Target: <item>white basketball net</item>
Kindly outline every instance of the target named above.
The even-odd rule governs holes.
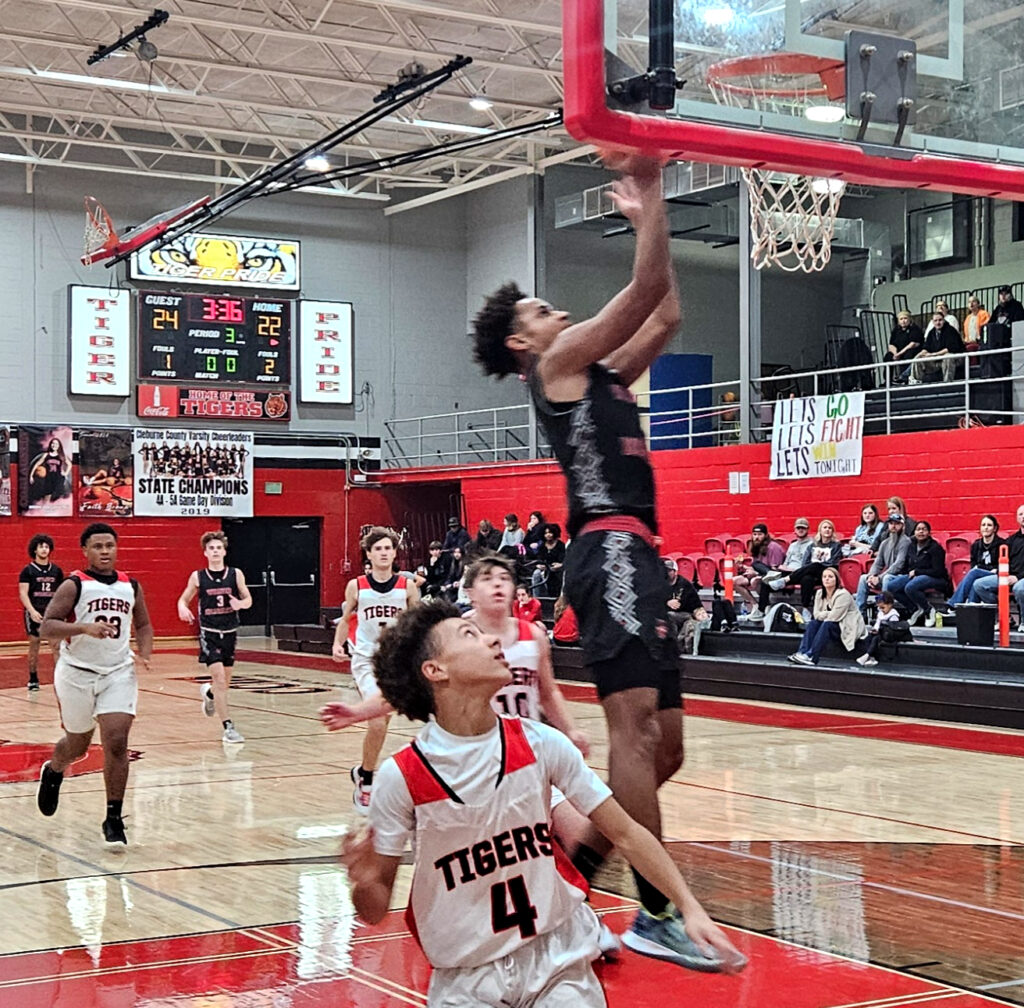
[[[785,271],[809,273],[822,270],[829,262],[836,219],[845,184],[842,180],[781,173],[754,168],[741,168],[750,198],[750,226],[753,243],[751,258],[756,269],[774,265]],[[775,74],[768,70],[757,75],[739,75],[707,80],[718,104],[797,116],[801,116],[809,103],[821,100],[822,84],[817,74]]]
[[[87,197],[85,203],[86,211],[83,249],[86,256],[101,251],[109,241],[112,235],[112,230],[110,220],[103,208],[93,197]]]

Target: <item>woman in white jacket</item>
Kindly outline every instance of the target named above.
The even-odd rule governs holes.
[[[816,665],[829,640],[839,640],[847,651],[853,651],[858,641],[867,634],[863,617],[851,593],[841,586],[838,569],[829,565],[821,573],[822,587],[814,594],[813,617],[809,622],[797,651],[788,657],[790,661],[798,664]]]

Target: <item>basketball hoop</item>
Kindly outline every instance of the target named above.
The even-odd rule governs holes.
[[[88,266],[107,256],[118,242],[118,237],[110,217],[101,203],[93,197],[87,196],[84,201],[86,219],[84,237],[84,248],[81,260],[83,264]]]
[[[84,265],[91,265],[102,260],[126,256],[161,237],[171,225],[195,215],[197,222],[206,216],[205,209],[212,197],[205,196],[171,210],[158,213],[142,224],[130,229],[119,239],[111,218],[99,201],[92,197],[85,197],[86,217],[84,251],[81,260]]]
[[[809,273],[822,270],[830,260],[835,223],[846,182],[839,179],[788,174],[751,167],[740,168],[750,196],[752,260],[757,270],[774,264],[784,271]],[[744,56],[715,63],[706,71],[706,80],[716,101],[721,105],[836,122],[845,115],[845,109],[835,103],[845,98],[844,62],[796,53],[776,53],[759,56]]]

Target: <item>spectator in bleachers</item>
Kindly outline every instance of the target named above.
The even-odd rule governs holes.
[[[464,562],[463,551],[461,547],[457,546],[452,549],[445,580],[442,586],[443,597],[448,601],[455,603],[464,572]]]
[[[697,633],[704,625],[710,624],[710,616],[705,610],[695,587],[689,580],[680,576],[676,562],[671,558],[663,558],[670,586],[670,593],[667,603],[667,619],[670,629],[676,640],[680,654],[696,653]]]
[[[953,606],[978,599],[972,597],[972,588],[976,581],[989,576],[997,571],[999,548],[1007,542],[998,535],[999,523],[995,516],[989,514],[983,516],[980,522],[980,536],[971,544],[970,551],[971,568],[967,571],[949,600],[949,604]]]
[[[1024,320],[1024,305],[1013,296],[1012,287],[1005,285],[998,288],[998,303],[991,313],[990,322],[1003,326],[1010,327],[1015,322]]]
[[[961,332],[963,342],[965,350],[977,350],[981,343],[983,334],[982,329],[988,322],[990,318],[989,314],[981,304],[979,298],[971,296],[968,301],[968,310],[965,316]]]
[[[941,315],[943,321],[957,332],[960,333],[960,326],[958,318],[950,312],[948,305],[944,300],[940,299],[935,302],[933,312],[932,318],[925,330],[924,334],[926,338],[931,329],[936,325],[935,318],[936,315]]]
[[[963,353],[963,344],[958,331],[941,312],[936,311],[929,327],[925,334],[923,348],[915,355],[911,368],[910,384],[921,384],[940,375],[944,382],[950,382],[954,380],[956,372],[957,356]]]
[[[868,594],[880,590],[887,590],[892,579],[899,575],[905,574],[907,570],[907,558],[911,543],[910,539],[905,533],[905,523],[904,516],[900,514],[890,514],[886,523],[887,535],[881,542],[875,559],[868,572],[860,576],[856,597],[856,602],[859,610],[865,614]]]
[[[734,575],[734,588],[750,607],[747,618],[752,620],[763,619],[764,613],[755,599],[754,593],[758,593],[763,578],[771,570],[776,570],[785,561],[785,550],[771,538],[766,523],[756,523],[752,529],[751,538],[747,543],[748,556],[738,558]]]
[[[543,533],[545,522],[542,512],[535,510],[530,513],[527,524],[523,541],[528,561],[535,559],[537,551],[543,539]]]
[[[555,603],[554,610],[555,621],[552,636],[555,642],[562,645],[571,645],[579,643],[579,632],[578,623],[575,614],[564,595],[560,595]]]
[[[471,541],[471,537],[457,516],[451,516],[448,520],[448,530],[442,545],[442,549],[450,558],[454,549],[463,547],[467,543]]]
[[[475,542],[478,550],[483,551],[497,552],[501,541],[501,534],[488,519],[482,519],[478,525],[478,531]]]
[[[516,589],[515,597],[512,603],[512,616],[518,619],[534,622],[542,622],[541,611],[541,603],[530,595],[529,591],[525,585],[519,585]]]
[[[813,615],[806,628],[798,650],[788,658],[791,662],[807,665],[816,665],[828,642],[832,640],[840,641],[847,651],[853,651],[867,632],[863,618],[850,593],[841,586],[838,569],[833,565],[825,565],[820,573],[821,586],[813,597]]]
[[[547,523],[544,527],[544,536],[537,554],[537,565],[532,576],[532,591],[535,596],[552,597],[556,598],[561,594],[566,548],[560,538],[561,530],[557,523]]]
[[[844,555],[854,555],[862,553],[876,553],[881,542],[887,533],[886,523],[880,520],[878,509],[874,503],[868,503],[862,509],[861,520],[844,550]]]
[[[909,375],[910,361],[923,346],[924,337],[921,329],[913,319],[909,311],[904,310],[897,313],[897,324],[892,329],[886,354],[882,357],[884,361],[906,361],[908,366],[889,370],[891,383],[905,384]]]
[[[915,524],[908,511],[906,503],[903,498],[897,495],[894,495],[887,498],[886,502],[887,516],[898,514],[904,517],[904,533],[909,539]]]
[[[802,565],[790,573],[768,581],[769,587],[775,592],[791,585],[800,585],[801,605],[808,614],[813,601],[815,589],[819,585],[822,572],[826,567],[837,567],[842,554],[841,542],[836,538],[834,523],[827,519],[820,522],[817,534],[806,547]]]
[[[519,547],[523,542],[525,535],[524,531],[519,524],[518,515],[511,513],[504,516],[504,529],[499,543],[498,552],[517,560],[520,553]]]
[[[423,597],[440,597],[447,577],[451,558],[442,552],[442,545],[440,541],[435,540],[429,543],[425,580],[422,590]]]
[[[771,590],[768,584],[771,580],[794,571],[803,564],[804,555],[810,542],[809,535],[809,520],[804,517],[798,517],[794,523],[794,538],[787,549],[782,563],[778,565],[767,573],[762,579],[758,594],[758,608],[763,612],[767,610]]]
[[[895,576],[889,582],[888,586],[899,606],[908,612],[908,620],[913,626],[924,616],[926,628],[935,626],[935,611],[926,598],[926,591],[945,589],[948,577],[945,566],[945,549],[932,538],[930,522],[918,520],[915,525],[913,538],[907,558],[907,573]]]
[[[879,599],[878,610],[873,627],[869,629],[868,636],[862,642],[864,651],[856,659],[857,663],[863,666],[874,666],[878,665],[877,653],[881,642],[880,629],[883,623],[899,621],[899,614],[895,606],[895,600],[893,594],[885,590]]]
[[[1020,615],[1024,618],[1024,504],[1017,509],[1016,518],[1018,529],[1007,541],[1009,557],[1009,580],[1012,594],[1017,603]],[[992,604],[997,602],[998,594],[998,575],[994,574],[976,580],[972,589],[972,600]]]

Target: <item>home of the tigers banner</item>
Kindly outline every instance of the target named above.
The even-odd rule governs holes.
[[[99,519],[130,516],[133,512],[133,475],[132,436],[130,430],[98,430],[82,429],[78,435],[79,475],[77,493],[77,512],[79,517]]]

